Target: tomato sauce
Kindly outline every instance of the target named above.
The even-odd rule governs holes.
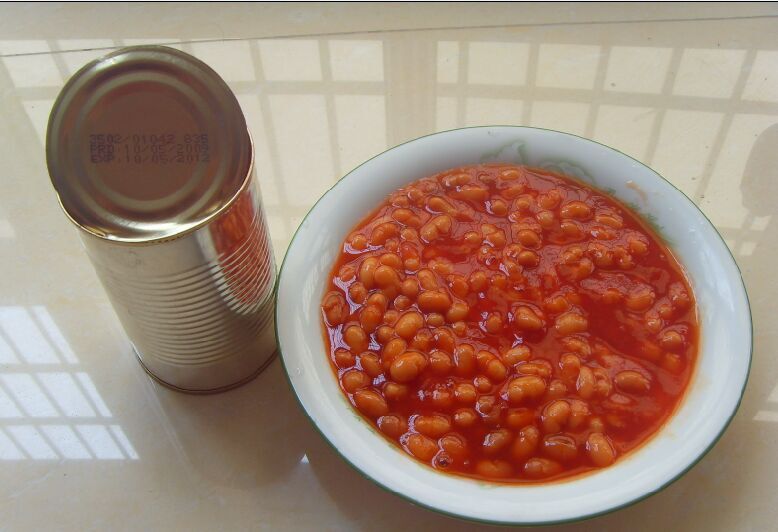
[[[648,226],[618,201],[571,178],[538,169],[497,164],[457,168],[414,182],[393,193],[351,233],[344,243],[321,306],[330,358],[344,394],[369,421],[411,456],[441,471],[500,482],[542,482],[570,476],[610,465],[659,431],[682,397],[693,370],[699,338],[694,298],[678,262]]]

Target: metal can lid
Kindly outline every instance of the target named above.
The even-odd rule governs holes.
[[[54,104],[48,123],[46,151],[49,174],[65,213],[81,228],[101,238],[126,242],[148,242],[169,239],[201,226],[227,207],[249,177],[252,161],[252,146],[242,111],[234,94],[218,74],[200,60],[174,49],[160,46],[140,46],[120,49],[87,64],[68,81]]]

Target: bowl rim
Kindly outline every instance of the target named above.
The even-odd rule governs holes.
[[[316,431],[341,459],[364,478],[368,479],[383,490],[415,505],[432,511],[438,514],[464,521],[499,526],[546,526],[578,522],[610,514],[638,503],[660,492],[678,480],[701,461],[715,446],[729,427],[740,408],[748,382],[753,361],[754,339],[753,317],[749,298],[742,272],[731,250],[717,228],[706,214],[679,188],[661,174],[646,164],[611,146],[577,134],[546,128],[518,125],[491,124],[448,129],[431,133],[410,139],[389,148],[367,159],[347,172],[322,194],[310,208],[302,219],[291,238],[278,272],[274,289],[276,300],[274,315],[274,328],[278,353],[284,370],[284,375],[299,406]],[[718,433],[706,448],[684,468],[657,488],[607,509],[564,519],[537,521],[513,521],[484,519],[447,511],[425,503],[405,494],[390,488],[356,465],[335,446],[319,427],[304,405],[291,379],[279,332],[279,309],[278,300],[280,284],[289,252],[306,220],[321,201],[358,169],[373,160],[395,149],[418,140],[455,131],[492,128],[505,128],[546,131],[573,137],[596,144],[621,155],[652,172],[678,192],[688,205],[699,213],[710,226],[721,241],[737,271],[748,311],[749,347],[747,369],[737,402]],[[642,220],[644,216],[635,212],[634,214]]]

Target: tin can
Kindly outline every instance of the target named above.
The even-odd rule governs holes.
[[[189,55],[167,47],[143,46],[120,49],[88,64],[70,79],[56,100],[49,120],[46,151],[49,173],[63,210],[79,230],[82,242],[144,369],[162,384],[183,391],[201,393],[222,391],[249,381],[273,359],[276,349],[273,321],[275,266],[254,167],[254,149],[240,106],[226,83],[209,66]]]

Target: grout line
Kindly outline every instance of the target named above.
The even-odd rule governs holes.
[[[596,25],[669,23],[756,20],[766,20],[778,18],[778,15],[752,15],[750,16],[718,17],[648,19],[638,20],[584,21],[532,23],[462,26],[445,26],[417,28],[407,28],[372,30],[358,30],[338,32],[327,32],[292,34],[284,34],[261,36],[227,38],[195,39],[155,43],[154,45],[182,45],[186,44],[276,39],[321,38],[341,36],[385,34],[419,32],[457,30],[474,30],[553,27]],[[0,54],[0,58],[54,54],[89,51],[112,50],[117,47],[96,47],[65,50],[8,54]]]

